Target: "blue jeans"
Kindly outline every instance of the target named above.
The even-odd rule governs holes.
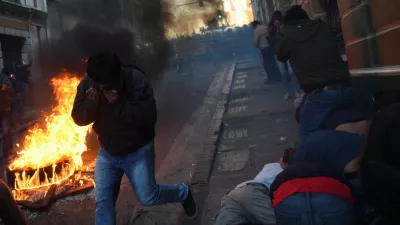
[[[116,219],[115,204],[119,193],[121,178],[125,172],[136,194],[138,201],[143,205],[148,206],[165,204],[170,203],[182,202],[187,198],[189,191],[188,186],[184,184],[166,185],[156,185],[154,165],[155,161],[154,145],[153,142],[130,154],[123,157],[113,156],[103,149],[100,149],[96,162],[95,176],[96,190],[96,225],[116,225]]]
[[[300,134],[303,141],[310,133],[311,133],[319,129],[323,128],[326,121],[329,115],[334,111],[341,109],[349,108],[354,107],[355,103],[355,96],[354,91],[352,87],[335,90],[327,90],[320,92],[307,94],[306,99],[302,107],[301,113],[300,126]]]
[[[287,94],[288,92],[290,96],[294,96],[294,93],[299,93],[300,91],[300,87],[298,83],[297,79],[293,70],[289,62],[290,61],[285,62],[281,62],[277,60],[276,60],[278,67],[279,70],[281,74],[283,83]]]
[[[263,65],[268,77],[268,81],[271,82],[280,82],[281,80],[281,76],[279,70],[278,70],[275,57],[274,50],[272,47],[268,47],[260,50],[263,58]]]
[[[320,193],[298,193],[288,197],[275,207],[275,212],[277,221],[277,225],[357,225],[357,219],[354,210],[353,204],[337,196]]]

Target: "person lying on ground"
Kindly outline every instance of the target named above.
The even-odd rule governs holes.
[[[307,139],[298,146],[293,157],[293,164],[301,162],[319,162],[332,169],[343,172],[344,168],[353,160],[356,158],[357,154],[364,145],[365,138],[362,135],[343,131],[325,130],[319,130],[309,135]]]
[[[361,160],[361,179],[366,195],[372,204],[376,205],[378,212],[382,218],[382,224],[389,225],[399,224],[400,204],[399,188],[400,184],[400,116],[400,94],[397,94],[397,99],[388,100],[389,102],[383,102],[379,107],[379,111],[375,116],[372,121],[365,149],[365,153]]]
[[[239,184],[237,187],[222,198],[220,211],[216,219],[215,225],[275,225],[276,223],[274,211],[272,207],[269,192],[270,186],[278,174],[283,171],[279,163],[271,163],[264,166],[263,170],[252,180]]]
[[[333,224],[348,225],[357,225],[359,220],[356,213],[354,205],[355,201],[350,188],[346,183],[341,173],[328,167],[320,163],[299,163],[288,166],[284,171],[277,176],[271,186],[270,194],[278,225],[308,225],[312,224],[317,225]]]
[[[12,196],[11,192],[9,188],[5,182],[1,179],[0,180],[0,217],[4,224],[7,225],[26,225],[27,223],[24,215],[17,204]]]
[[[119,192],[122,176],[126,174],[136,194],[137,199],[142,205],[149,206],[181,202],[188,218],[194,218],[197,213],[197,207],[190,188],[187,184],[156,185],[154,166],[155,160],[154,140],[157,115],[156,102],[154,98],[153,91],[146,76],[139,70],[130,67],[122,66],[117,54],[109,52],[103,52],[91,57],[87,64],[87,74],[79,84],[72,111],[72,117],[77,125],[86,126],[93,123],[93,130],[99,135],[98,139],[101,147],[97,156],[95,172],[96,194],[96,225],[116,225],[115,205]]]
[[[355,105],[355,95],[351,83],[350,74],[345,63],[343,61],[335,40],[335,37],[330,27],[321,20],[312,20],[301,6],[297,5],[288,10],[284,18],[284,25],[280,30],[280,37],[276,49],[276,55],[279,61],[289,61],[295,73],[302,90],[306,93],[306,99],[302,110],[300,124],[300,135],[303,140],[310,134],[318,129],[322,128],[329,114],[335,110],[348,107]]]

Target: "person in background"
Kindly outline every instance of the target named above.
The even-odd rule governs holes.
[[[311,20],[305,11],[299,6],[293,6],[286,14],[284,18],[284,25],[280,30],[280,36],[276,48],[276,55],[278,60],[283,62],[290,61],[301,88],[306,94],[305,101],[302,110],[300,124],[300,135],[303,140],[311,133],[323,127],[327,118],[333,111],[345,108],[350,108],[355,106],[355,95],[351,83],[350,74],[345,63],[343,61],[336,42],[335,37],[330,27],[321,20]]]
[[[16,90],[18,94],[19,102],[21,106],[21,112],[18,114],[22,114],[22,113],[27,105],[28,95],[28,88],[30,80],[30,64],[24,64],[26,63],[22,61],[17,65],[16,70],[16,76],[17,80],[16,81]]]
[[[7,72],[3,69],[0,75],[0,120],[1,136],[0,141],[1,145],[0,158],[0,178],[5,179],[5,170],[6,162],[10,153],[11,153],[12,145],[11,123],[10,119],[11,113],[10,114],[11,108],[11,96],[13,91],[13,87],[11,82],[8,76],[3,72]]]
[[[278,68],[282,77],[282,79],[286,92],[284,99],[287,100],[293,97],[300,97],[300,87],[298,83],[293,70],[289,62],[289,61],[284,62],[278,61],[275,55]],[[272,14],[268,28],[268,33],[267,38],[271,49],[275,50],[278,37],[279,39],[279,31],[283,23],[283,15],[281,11],[276,11]]]
[[[270,193],[274,210],[276,216],[277,224],[282,225],[308,225],[312,224],[317,225],[335,224],[346,225],[358,225],[358,220],[354,205],[355,201],[350,188],[343,179],[342,174],[325,166],[324,164],[318,163],[307,162],[305,163],[297,163],[289,166],[281,173],[277,176],[272,184]]]
[[[11,123],[11,127],[14,128],[19,126],[20,120],[22,116],[22,114],[21,116],[22,110],[20,104],[19,96],[16,90],[17,90],[17,82],[16,75],[9,70],[5,68],[3,68],[2,71],[2,73],[6,75],[9,79],[13,87],[13,91],[10,96],[11,106],[10,104],[11,110],[10,115]]]
[[[122,176],[126,174],[136,194],[137,199],[142,205],[149,206],[181,202],[186,214],[191,220],[197,215],[197,207],[191,190],[187,184],[158,185],[155,180],[155,153],[154,148],[155,126],[157,118],[156,102],[153,95],[153,91],[145,75],[139,70],[121,65],[119,58],[111,52],[104,52],[91,56],[87,64],[87,74],[78,86],[72,112],[72,117],[77,125],[86,126],[94,122],[93,129],[98,135],[98,139],[101,147],[97,156],[95,172],[96,194],[96,225],[116,225],[116,219],[115,205],[118,195]]]
[[[1,178],[0,181],[0,218],[4,223],[6,225],[27,225],[27,223],[25,217],[23,213],[15,201],[12,195],[10,190],[7,185]]]
[[[271,48],[269,43],[267,39],[268,33],[268,28],[260,23],[260,22],[256,20],[252,22],[252,24],[254,31],[254,43],[257,48],[260,49],[263,61],[263,65],[266,73],[267,73],[268,78],[266,84],[270,84],[281,81],[281,77],[277,68],[276,61],[274,57],[274,52],[273,48]]]
[[[220,211],[216,219],[215,225],[275,225],[276,223],[275,214],[271,204],[270,194],[269,193],[270,187],[276,176],[283,171],[279,163],[271,163],[265,165],[261,172],[252,180],[240,184],[233,190],[222,198]]]

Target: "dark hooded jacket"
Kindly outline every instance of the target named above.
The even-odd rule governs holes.
[[[86,98],[86,91],[95,86],[94,82],[86,75],[79,84],[73,108],[72,117],[77,125],[84,126],[88,125],[94,122],[93,129],[97,133],[100,144],[106,151],[115,156],[124,156],[139,149],[152,141],[155,135],[155,126],[157,118],[156,102],[153,95],[153,91],[145,75],[139,70],[126,67],[123,67],[121,74],[122,76],[120,96],[118,100],[114,104],[110,104],[102,94],[99,105],[97,106]]]
[[[400,153],[400,104],[395,104],[387,108],[382,109],[379,113],[377,113],[372,121],[363,159],[361,165],[361,176],[366,195],[382,214],[387,225],[398,224],[398,216],[400,212],[400,198],[399,194],[400,178],[400,163],[399,165]]]
[[[320,20],[313,20],[309,19],[287,23],[280,29],[278,42],[276,48],[276,54],[279,61],[285,61],[290,60],[291,65],[302,88],[306,93],[325,86],[340,83],[350,83],[350,74],[346,65],[343,61],[340,53],[337,47],[337,43],[334,35],[329,25]]]

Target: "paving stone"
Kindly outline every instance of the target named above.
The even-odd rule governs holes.
[[[227,152],[219,153],[217,156],[216,164],[219,172],[228,172],[237,171],[243,169],[250,159],[250,152],[247,148],[246,150],[240,150]]]

